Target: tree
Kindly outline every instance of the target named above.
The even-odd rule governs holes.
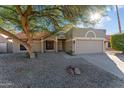
[[[68,6],[64,5],[53,5],[55,6],[50,5],[46,6],[42,5],[36,6],[31,5],[25,6],[27,5],[19,6],[21,5],[17,5],[15,6],[0,6],[0,32],[14,39],[24,46],[27,50],[30,56],[32,55],[32,39],[33,41],[32,33],[38,31],[47,31],[53,33],[55,33],[61,30],[63,29],[61,28],[65,28],[66,25],[71,24],[75,25],[79,22],[82,22],[86,24],[87,25],[96,23],[90,21],[90,13],[98,12],[102,15],[104,15],[106,11],[105,6],[77,6],[73,5]],[[9,31],[14,29],[16,31],[20,31],[24,32],[27,38],[27,41],[23,41],[20,39],[14,34]],[[44,38],[47,37],[49,36],[44,36]]]

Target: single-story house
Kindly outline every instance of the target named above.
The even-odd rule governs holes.
[[[84,28],[77,28],[73,27],[68,31],[67,32],[61,31],[56,34],[57,35],[51,35],[51,36],[44,39],[43,40],[43,36],[47,35],[49,33],[45,32],[39,32],[35,33],[35,34],[33,38],[33,45],[32,43],[33,52],[38,52],[42,53],[49,52],[60,52],[62,51],[74,54],[79,54],[96,53],[100,53],[104,52],[104,43],[106,31],[103,29]],[[13,52],[11,53],[25,52],[26,50],[25,48],[13,39],[10,40],[10,37],[9,40],[12,43],[8,43],[8,41],[2,41],[3,43],[0,42],[0,53],[3,46],[4,47],[6,51],[4,52]],[[18,37],[23,40],[26,40],[26,37],[24,33],[18,33],[17,36]],[[4,42],[6,45],[3,44]],[[12,48],[7,48],[10,47]],[[0,40],[1,42],[1,38]],[[6,49],[5,47],[6,46]]]

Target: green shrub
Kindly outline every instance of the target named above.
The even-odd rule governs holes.
[[[110,39],[111,47],[116,50],[123,51],[124,53],[124,33],[122,34],[116,34],[111,36],[111,41]]]

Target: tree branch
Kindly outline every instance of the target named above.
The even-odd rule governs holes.
[[[28,16],[28,15],[32,14],[32,5],[30,5],[26,8],[28,9],[23,13]]]
[[[21,24],[19,20],[11,17],[7,17],[0,14],[0,17],[4,19],[5,20],[12,22],[12,21],[19,24],[20,25]]]
[[[20,7],[20,5],[16,5],[16,9],[19,14],[22,15],[23,15],[23,13]]]
[[[12,8],[6,6],[0,5],[1,8],[7,9],[12,11],[16,13],[18,12]]]

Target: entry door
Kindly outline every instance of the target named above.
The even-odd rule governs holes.
[[[46,41],[46,50],[54,50],[54,41]]]
[[[60,51],[64,51],[64,45],[65,47],[64,43],[64,40],[58,40],[58,50]]]

